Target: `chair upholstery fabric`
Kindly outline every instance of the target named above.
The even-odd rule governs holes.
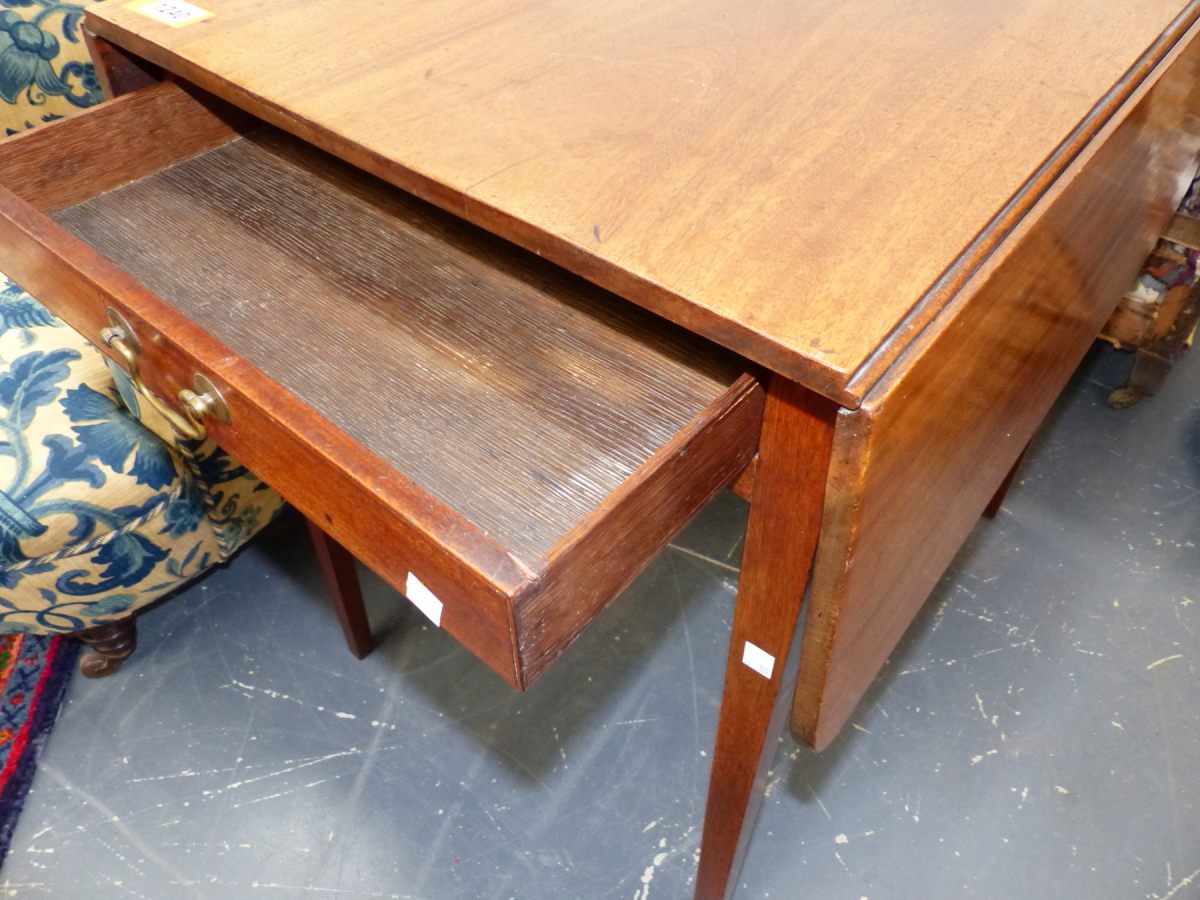
[[[210,442],[182,440],[150,405],[141,402],[126,373],[22,290],[0,274],[0,632],[74,632],[122,619],[228,558],[282,508],[282,498]],[[0,136],[14,135],[102,102],[103,96],[79,28],[86,8],[94,1],[0,0]]]
[[[108,366],[104,355],[10,281],[2,279],[0,289],[0,631],[73,632],[124,617],[226,559],[272,518],[282,505],[281,497],[211,443],[174,439],[167,423],[139,399],[123,370]]]
[[[86,9],[93,0],[71,3],[52,0],[4,0],[0,5],[0,136],[11,135],[66,116],[79,109],[95,105],[103,100],[103,95],[87,50],[80,36],[80,24]]]

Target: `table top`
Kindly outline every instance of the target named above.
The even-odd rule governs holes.
[[[93,31],[222,95],[344,158],[849,406],[856,405],[893,356],[945,302],[936,284],[995,223],[999,213],[1122,83],[1198,10],[1192,0],[792,0],[607,0],[602,5],[568,0],[423,0],[200,0],[212,17],[172,28],[127,5],[106,4],[88,11]]]

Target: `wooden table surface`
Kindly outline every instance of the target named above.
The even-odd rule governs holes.
[[[572,0],[395,3],[381,0],[205,0],[210,19],[174,29],[117,3],[96,9],[120,44],[190,76],[201,71],[256,96],[305,128],[306,136],[366,168],[851,407],[856,406],[894,352],[945,300],[929,289],[1180,12],[1181,0],[1038,0],[1016,4],[1002,0],[805,0],[576,3]]]
[[[202,0],[211,17],[173,29],[125,5],[106,4],[88,13],[96,34],[371,172],[766,366],[768,389],[697,883],[698,900],[721,898],[748,834],[741,827],[774,722],[783,716],[780,664],[766,678],[741,662],[748,642],[782,662],[791,643],[815,545],[817,549],[792,718],[793,734],[820,749],[838,732],[1014,463],[1166,223],[1195,172],[1200,139],[1200,0],[798,0],[575,3],[570,0],[392,3],[381,0]]]

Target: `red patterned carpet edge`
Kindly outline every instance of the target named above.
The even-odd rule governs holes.
[[[27,634],[0,634],[0,865],[8,852],[10,841],[36,769],[37,759],[53,726],[80,649],[77,643],[58,636]]]

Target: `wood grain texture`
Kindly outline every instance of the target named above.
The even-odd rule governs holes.
[[[70,206],[235,139],[257,120],[202,91],[187,85],[161,84],[73,116],[70,128],[40,128],[0,141],[0,183],[40,210],[55,210]],[[132,134],[139,135],[135,147],[130,147]]]
[[[83,36],[94,64],[95,72],[105,97],[110,100],[145,88],[163,80],[165,74],[161,68],[145,61],[100,38],[83,28]]]
[[[1200,138],[1200,49],[1195,29],[1044,197],[1000,249],[871,392],[861,409],[841,415],[831,468],[829,498],[807,620],[793,720],[795,736],[821,749],[837,733],[1020,453],[1168,221],[1196,169]]]
[[[531,681],[551,663],[580,631],[674,536],[751,459],[757,447],[762,424],[764,400],[762,387],[754,376],[744,375],[703,413],[671,439],[538,563],[539,581],[514,602],[515,625],[523,675]],[[637,554],[630,554],[631,544],[638,546]]]
[[[730,486],[733,492],[746,501],[751,501],[757,469],[757,457],[750,461]]]
[[[0,189],[0,268],[95,342],[109,306],[122,311],[141,340],[148,383],[164,397],[175,397],[197,371],[214,381],[231,407],[232,425],[209,425],[216,441],[276,488],[316,524],[402,591],[411,571],[444,602],[442,625],[516,687],[525,687],[710,495],[742,469],[756,449],[761,393],[735,357],[286,136],[269,130],[231,143],[56,214],[130,270],[117,267],[10,192]],[[70,154],[94,125],[84,118],[57,123],[46,153]],[[515,623],[519,605],[538,603],[539,625],[518,634]],[[533,666],[522,660],[523,641],[532,632]],[[141,277],[171,302],[150,291],[130,274]]]
[[[1001,244],[1031,213],[1038,200],[1055,185],[1078,155],[1086,150],[1108,126],[1111,121],[1145,85],[1196,19],[1200,5],[1194,3],[1188,7],[1109,91],[1097,103],[1056,149],[1054,153],[1034,171],[1016,194],[998,210],[986,228],[978,234],[948,268],[941,274],[914,308],[898,322],[892,333],[852,376],[847,389],[857,398],[877,382],[926,326],[930,324],[987,262]]]
[[[314,554],[317,559],[326,591],[332,602],[350,652],[358,659],[364,659],[373,649],[373,640],[356,567],[354,556],[313,522],[306,518],[305,523]]]
[[[1186,214],[1176,214],[1164,234],[1164,238],[1192,249],[1200,250],[1200,219]]]
[[[586,284],[272,129],[231,144],[56,214],[60,223],[301,400],[496,540],[530,567],[725,390],[738,374],[735,358],[703,350],[695,338],[661,323]]]
[[[821,522],[827,470],[837,406],[779,375],[770,380],[763,422],[756,481],[749,516],[710,781],[695,894],[696,900],[722,900],[736,885],[736,876],[762,795],[765,772],[776,746],[771,726],[774,720],[780,725],[787,710],[787,696],[779,694],[784,666],[796,627]],[[769,678],[742,663],[747,641],[771,655],[776,660]]]
[[[224,395],[232,414],[232,425],[208,424],[209,432],[222,447],[284,495],[288,501],[392,585],[402,585],[411,571],[445,603],[442,625],[513,686],[522,687],[511,631],[510,599],[530,576],[504,549],[295,398],[116,267],[7,190],[0,188],[0,269],[100,347],[106,307],[120,310],[141,339],[143,374],[150,388],[163,397],[175,397],[197,371],[207,376]]]
[[[948,297],[926,294],[1048,159],[1060,168],[1069,162],[1074,130],[1115,86],[1131,87],[1160,34],[1193,21],[1200,7],[1177,0],[1032,0],[1019,4],[990,0],[771,2],[748,5],[726,0],[694,0],[658,5],[619,0],[596,7],[565,1],[484,0],[466,7],[443,1],[397,6],[378,0],[348,6],[338,0],[212,0],[212,20],[173,30],[118,4],[88,10],[95,32],[420,195],[843,403],[856,406],[882,368],[849,387],[850,378],[884,345],[905,345]]]

